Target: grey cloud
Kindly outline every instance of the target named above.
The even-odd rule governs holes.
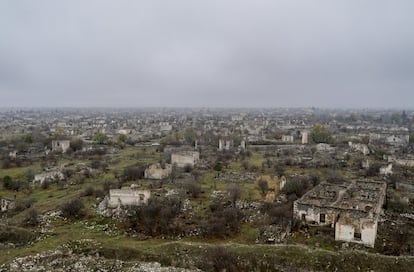
[[[410,13],[414,6],[412,1],[353,0],[325,1],[264,1],[229,0],[225,1],[125,1],[40,1],[4,1],[0,3],[0,106],[223,106],[244,107],[311,106],[334,107],[412,107],[414,78],[414,19]]]

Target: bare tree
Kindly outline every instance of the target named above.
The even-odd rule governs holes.
[[[227,191],[229,195],[231,201],[233,205],[234,208],[236,205],[237,199],[238,201],[241,197],[242,193],[242,189],[240,185],[236,184],[232,184],[227,187]]]
[[[39,214],[37,210],[32,208],[26,214],[24,219],[23,220],[23,224],[24,226],[28,226],[33,227],[38,225],[39,223]]]
[[[80,199],[78,198],[74,198],[64,203],[61,207],[62,215],[67,218],[77,218],[83,216],[83,213],[84,205]]]
[[[261,178],[258,182],[258,185],[261,191],[262,196],[265,196],[268,190],[268,182],[266,180],[262,179]]]

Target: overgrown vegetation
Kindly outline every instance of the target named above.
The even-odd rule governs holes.
[[[62,215],[67,218],[72,219],[77,218],[81,218],[84,214],[84,205],[80,198],[76,197],[76,198],[71,199],[63,204],[61,207]]]
[[[45,249],[56,249],[60,244],[80,239],[90,239],[102,244],[99,248],[87,248],[76,247],[79,253],[98,253],[105,257],[132,260],[140,259],[185,266],[185,258],[193,260],[192,265],[207,271],[269,271],[287,269],[348,270],[357,265],[363,270],[383,270],[397,267],[403,269],[411,268],[413,260],[408,257],[398,259],[377,255],[371,255],[367,252],[404,256],[413,255],[413,234],[410,227],[403,225],[390,229],[391,222],[385,221],[375,249],[365,249],[361,251],[341,250],[341,243],[333,240],[332,228],[305,228],[292,219],[293,201],[301,197],[320,182],[338,183],[361,176],[375,179],[379,178],[379,168],[383,163],[384,155],[393,154],[381,147],[374,149],[375,153],[368,156],[371,165],[367,170],[361,169],[361,162],[367,158],[348,151],[346,137],[336,138],[335,132],[346,131],[345,127],[334,129],[320,125],[313,128],[310,136],[313,143],[328,143],[339,146],[342,150],[324,154],[316,149],[316,145],[301,145],[301,156],[297,156],[295,149],[286,148],[288,143],[272,148],[273,141],[265,141],[266,147],[249,146],[249,150],[216,151],[217,136],[215,131],[208,131],[200,136],[195,129],[180,130],[176,128],[165,136],[158,136],[149,143],[123,135],[109,137],[102,133],[96,133],[91,146],[77,137],[71,138],[71,150],[64,154],[54,152],[44,155],[44,148],[50,148],[52,138],[56,139],[58,135],[40,137],[33,134],[24,135],[2,146],[13,145],[20,153],[14,158],[7,154],[2,154],[3,168],[0,173],[3,188],[1,195],[15,201],[15,207],[3,214],[6,222],[14,227],[2,229],[0,243],[33,244],[30,248],[11,250],[11,255],[1,255],[0,262],[10,261],[12,257],[39,252]],[[179,169],[174,165],[171,177],[161,180],[144,180],[144,173],[147,166],[158,162],[164,165],[169,159],[163,151],[171,148],[194,144],[196,139],[201,141],[199,150],[203,150],[201,163],[193,167],[189,165]],[[121,208],[120,217],[102,218],[96,214],[97,207],[111,189],[123,187],[137,188],[152,191],[148,205]],[[412,212],[412,203],[398,193],[388,199],[385,208],[390,217]],[[51,168],[61,168],[65,178],[61,181],[33,184],[34,175]],[[279,244],[266,247],[262,234],[272,228],[289,232],[283,242],[294,245]],[[29,233],[45,227],[44,216],[60,209],[64,218],[57,216],[49,221],[51,234],[39,242]],[[381,177],[392,187],[402,180],[410,181],[414,175],[409,167],[394,167],[399,176]],[[260,175],[287,176],[287,183],[280,193],[273,183],[262,179],[255,181]],[[240,143],[239,131],[232,134],[233,144]],[[31,158],[28,150],[41,150],[39,157]],[[289,131],[295,138],[296,143],[300,138],[300,132]],[[265,131],[276,139],[283,134]],[[369,137],[365,136],[359,141],[369,145]],[[163,145],[151,146],[155,140]]]

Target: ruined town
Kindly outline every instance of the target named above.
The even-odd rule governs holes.
[[[2,0],[0,4],[0,272],[381,272],[414,271],[414,0],[319,0],[305,1],[283,0],[158,0],[142,1],[120,0]]]
[[[407,272],[413,263],[414,243],[414,149],[413,136],[414,112],[388,110],[328,110],[313,108],[290,109],[148,109],[144,110],[124,109],[5,109],[0,112],[1,158],[1,220],[0,251],[1,271],[46,271],[62,266],[63,270],[108,271],[114,270],[137,271],[214,271],[218,266],[231,271],[352,270],[356,263],[363,270],[399,269]]]

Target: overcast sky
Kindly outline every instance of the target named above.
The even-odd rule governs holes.
[[[300,1],[224,0],[105,1],[101,0],[33,1],[4,0],[0,2],[0,106],[83,106],[139,107],[144,106],[229,107],[387,107],[414,108],[414,1],[392,0],[325,0]]]

